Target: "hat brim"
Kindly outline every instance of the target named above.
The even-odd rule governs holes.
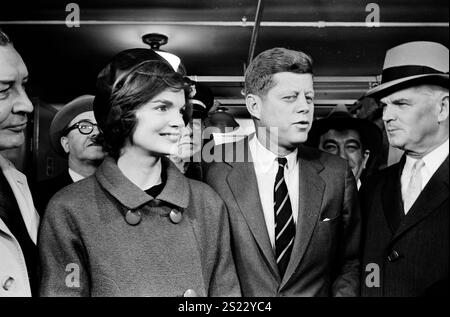
[[[321,136],[331,129],[342,130],[346,129],[355,130],[360,134],[361,140],[365,148],[369,149],[372,154],[374,155],[382,150],[382,133],[376,125],[368,120],[349,117],[347,118],[328,118],[320,119],[314,122],[310,131],[309,132],[306,144],[318,148],[319,146]]]
[[[65,157],[66,153],[61,145],[61,139],[64,130],[67,126],[75,117],[84,112],[93,111],[94,96],[90,95],[83,95],[73,100],[67,104],[59,111],[56,114],[52,120],[49,131],[50,143],[54,151],[60,155]]]
[[[423,74],[421,75],[411,76],[390,81],[379,85],[367,91],[360,99],[367,97],[378,98],[378,99],[399,90],[408,88],[416,85],[423,84],[435,84],[447,88],[449,87],[449,74]]]

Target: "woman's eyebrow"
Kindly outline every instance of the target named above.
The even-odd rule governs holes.
[[[166,105],[173,105],[173,102],[169,100],[165,99],[159,99],[151,101],[151,103],[162,103]]]

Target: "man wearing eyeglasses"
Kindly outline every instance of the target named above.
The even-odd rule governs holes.
[[[94,96],[90,95],[83,95],[73,100],[67,104],[57,113],[52,121],[50,128],[50,141],[53,148],[56,152],[62,156],[67,157],[68,161],[68,169],[54,178],[39,183],[35,192],[35,201],[36,207],[42,215],[48,202],[53,195],[62,188],[72,183],[80,180],[93,174],[103,159],[105,155],[101,146],[98,141],[100,133],[98,129],[92,108],[93,104]]]

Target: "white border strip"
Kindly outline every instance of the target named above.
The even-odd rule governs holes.
[[[314,28],[337,27],[387,27],[391,28],[414,27],[426,27],[449,28],[449,22],[328,22],[324,21],[310,22],[293,22],[271,21],[262,21],[260,24],[261,27],[310,27]],[[79,25],[163,25],[186,26],[214,26],[237,27],[253,27],[255,23],[251,21],[250,22],[236,21],[133,21],[111,20],[81,20]],[[0,25],[66,25],[66,20],[14,20],[12,21],[0,21]]]

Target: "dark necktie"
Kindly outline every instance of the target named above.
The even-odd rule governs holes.
[[[274,192],[275,231],[275,242],[276,260],[281,277],[283,276],[286,270],[290,257],[294,241],[295,233],[295,227],[292,210],[287,187],[284,177],[284,167],[287,162],[287,158],[278,158],[278,162],[279,166],[275,181]]]

